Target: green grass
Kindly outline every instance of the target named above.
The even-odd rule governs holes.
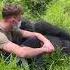
[[[57,49],[53,54],[49,55],[43,55],[43,62],[45,63],[41,64],[43,66],[39,67],[39,66],[35,64],[35,60],[32,60],[32,64],[30,65],[31,69],[30,70],[66,70],[70,70],[70,56],[66,54],[63,54],[60,49]],[[26,66],[27,65],[23,66],[20,67],[16,65],[17,61],[17,57],[15,57],[11,55],[10,59],[8,61],[6,57],[6,59],[3,58],[3,54],[1,59],[0,57],[0,70],[29,70],[28,67]],[[41,69],[42,68],[44,69]]]
[[[48,70],[69,70],[70,68],[70,57],[68,55],[62,54],[60,50],[59,49],[55,52],[57,53],[52,54],[48,59],[47,55],[45,59],[47,58],[46,62],[49,63],[48,66]],[[47,65],[46,66],[47,68]]]
[[[61,28],[70,33],[70,0],[57,0],[55,3],[54,1],[50,3],[47,10],[46,9],[46,14],[43,16],[41,17],[46,21],[51,22],[51,24],[55,25]]]
[[[1,11],[2,11],[3,4],[2,0],[0,0],[0,19],[2,19],[2,15]]]
[[[0,70],[29,70],[28,66],[26,65],[22,66],[24,67],[20,66],[22,67],[18,66],[17,67],[17,62],[18,60],[16,56],[15,57],[12,55],[9,56],[5,58],[4,54],[3,56],[2,54],[0,57]]]

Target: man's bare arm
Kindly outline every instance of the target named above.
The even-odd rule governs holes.
[[[30,37],[36,36],[39,40],[43,42],[43,43],[49,41],[45,36],[40,33],[27,31],[25,30],[20,30],[21,34],[22,32],[23,37],[27,37],[25,38]]]
[[[26,38],[35,36],[34,32],[32,32],[25,30],[20,29],[20,31],[23,37]]]
[[[26,46],[22,47],[9,41],[8,43],[4,44],[3,50],[5,50],[7,52],[15,54],[20,57],[27,57],[27,58],[36,56],[41,54],[45,52],[47,53],[47,49],[42,47],[43,48],[36,48],[24,47]]]
[[[21,32],[24,38],[25,37],[31,37],[36,36],[41,42],[42,40],[43,46],[44,47],[46,48],[47,46],[48,52],[53,52],[54,51],[54,47],[50,41],[44,36],[40,33],[27,31],[23,30],[21,30]]]

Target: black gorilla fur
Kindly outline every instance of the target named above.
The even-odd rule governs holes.
[[[61,29],[55,26],[54,26],[47,22],[43,21],[38,21],[34,23],[31,23],[31,22],[27,20],[23,20],[21,24],[21,27],[20,28],[25,30],[38,32],[43,34],[44,35],[48,36],[47,37],[52,43],[55,47],[63,47],[63,52],[65,52],[69,54],[70,52],[70,35],[68,33]]]

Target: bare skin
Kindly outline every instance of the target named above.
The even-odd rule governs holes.
[[[31,48],[28,46],[29,47],[24,46],[22,47],[10,41],[9,41],[6,43],[5,43],[3,48],[2,49],[10,53],[11,53],[15,54],[20,57],[26,57],[27,58],[36,56],[44,53],[48,54],[53,52],[54,51],[54,47],[50,41],[41,34],[39,33],[33,32],[22,30],[20,30],[21,33],[23,37],[29,38],[28,37],[36,36],[43,44],[43,46],[39,48]],[[7,19],[5,19],[0,22],[0,26],[2,26],[6,31],[10,31],[14,25],[18,25],[14,23],[20,22],[17,20],[19,19],[16,15],[16,17],[13,16]]]

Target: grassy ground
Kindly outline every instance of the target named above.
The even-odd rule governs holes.
[[[46,21],[53,23],[52,24],[57,26],[65,30],[70,33],[69,30],[70,32],[70,0],[59,0],[51,2],[48,6],[48,10],[47,8],[45,15],[44,15],[40,17]],[[56,52],[50,55],[47,55],[43,56],[43,58],[44,64],[41,65],[43,66],[41,66],[42,68],[44,65],[44,68],[43,68],[40,70],[66,70],[70,70],[70,56],[65,54],[61,53],[61,50],[58,49]],[[28,67],[29,66],[25,66],[21,67],[23,66],[20,67],[16,65],[17,60],[15,56],[14,58],[12,57],[11,56],[9,63],[7,61],[7,64],[5,59],[4,61],[3,55],[1,59],[0,57],[0,70],[29,70]],[[41,69],[35,64],[34,60],[33,59],[31,66],[30,64],[31,70],[39,70]],[[2,3],[0,0],[0,18],[2,18],[1,15]],[[28,16],[28,14],[26,11],[24,15],[27,19],[28,18],[30,18],[26,16]]]
[[[47,10],[45,15],[41,17],[43,18],[43,19],[52,23],[52,24],[57,26],[61,28],[70,33],[70,0],[57,0],[55,3],[54,1],[50,3]]]
[[[34,60],[32,60],[32,64],[29,66],[31,67],[30,70],[70,70],[70,56],[62,53],[60,52],[62,51],[58,49],[57,51],[50,55],[44,55],[43,58],[43,62],[45,63],[41,64],[43,66],[38,67],[40,66],[36,65]],[[16,65],[17,61],[17,59],[18,58],[14,57],[11,56],[9,61],[6,60],[8,59],[7,57],[4,61],[3,55],[1,59],[0,57],[0,70],[29,70],[29,68],[27,64],[26,63],[23,67],[21,64],[21,67],[20,67]]]
[[[53,0],[53,1],[48,4],[50,5],[47,5],[47,8],[44,15],[40,16],[39,14],[40,19],[42,19],[49,22],[53,25],[55,25],[59,27],[60,28],[61,28],[70,34],[70,0]],[[29,12],[24,12],[24,17],[25,17],[33,21],[34,19],[34,21],[39,19],[39,18],[31,16],[30,12],[28,13]],[[29,15],[29,16],[28,17],[28,15]]]

